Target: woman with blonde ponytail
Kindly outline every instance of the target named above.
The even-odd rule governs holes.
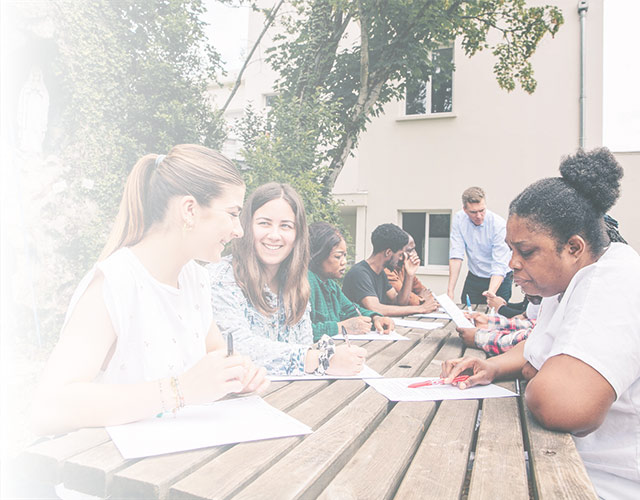
[[[194,260],[217,263],[226,243],[243,235],[239,217],[246,187],[231,161],[214,151],[198,145],[178,145],[166,155],[147,155],[138,161],[128,177],[116,222],[99,261],[81,282],[72,298],[58,343],[50,357],[33,405],[32,426],[38,434],[60,433],[83,427],[116,425],[150,417],[168,411],[178,412],[184,405],[209,403],[231,392],[261,390],[267,383],[264,368],[257,369],[247,357],[226,355],[225,344],[212,316],[207,272]]]

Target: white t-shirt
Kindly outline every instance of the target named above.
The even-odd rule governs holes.
[[[209,279],[205,269],[193,261],[188,262],[182,269],[179,275],[177,288],[161,283],[152,276],[129,248],[121,248],[99,263],[83,278],[72,297],[65,321],[65,325],[78,301],[91,282],[98,268],[104,275],[103,298],[117,336],[115,352],[98,381],[112,383],[132,383],[179,375],[192,366],[206,354],[206,339],[212,320]]]
[[[574,276],[564,294],[543,299],[536,325],[525,344],[524,357],[538,370],[548,358],[561,354],[567,354],[584,362],[599,372],[615,390],[616,398],[599,429],[584,437],[574,437],[575,443],[599,495],[606,499],[640,498],[640,257],[630,246],[619,243],[613,243],[597,262],[582,269]]]

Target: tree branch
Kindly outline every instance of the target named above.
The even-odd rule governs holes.
[[[284,2],[284,0],[279,0],[278,4],[273,8],[265,21],[264,28],[255,42],[249,54],[248,54],[238,75],[230,95],[221,109],[221,115],[225,112],[240,86],[242,82],[242,77],[253,55],[260,43],[264,35],[275,19],[277,12]]]

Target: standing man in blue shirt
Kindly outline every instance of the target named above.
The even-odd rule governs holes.
[[[485,194],[480,187],[470,187],[462,193],[463,209],[455,214],[452,224],[450,241],[448,295],[454,301],[454,291],[460,272],[465,253],[467,254],[469,271],[465,280],[460,303],[465,303],[467,294],[473,304],[486,304],[485,291],[502,297],[508,302],[511,297],[513,274],[509,267],[511,252],[505,242],[506,222],[502,217],[486,209]]]

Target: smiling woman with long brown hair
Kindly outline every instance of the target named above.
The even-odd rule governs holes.
[[[474,372],[467,381],[459,384],[461,388],[516,376],[529,378],[524,398],[532,413],[545,427],[573,433],[577,447],[600,497],[613,499],[640,498],[640,256],[629,245],[609,241],[604,216],[618,198],[623,171],[607,149],[599,149],[589,153],[579,152],[563,161],[560,168],[561,177],[544,179],[531,185],[513,200],[510,206],[506,240],[513,252],[510,266],[514,271],[514,278],[525,293],[543,296],[537,323],[529,338],[506,353],[485,361],[470,357],[445,361],[442,374],[448,381],[467,370]]]
[[[314,372],[319,374],[352,375],[361,370],[366,352],[362,347],[334,346],[331,340],[321,341],[317,348],[312,349],[313,338],[309,312],[309,284],[307,277],[309,254],[308,231],[303,203],[294,189],[287,184],[269,183],[257,188],[248,198],[242,211],[242,221],[245,232],[244,236],[234,242],[232,256],[209,268],[212,288],[212,307],[223,335],[231,334],[239,352],[249,355],[254,362],[265,367],[270,374],[301,375]]]

